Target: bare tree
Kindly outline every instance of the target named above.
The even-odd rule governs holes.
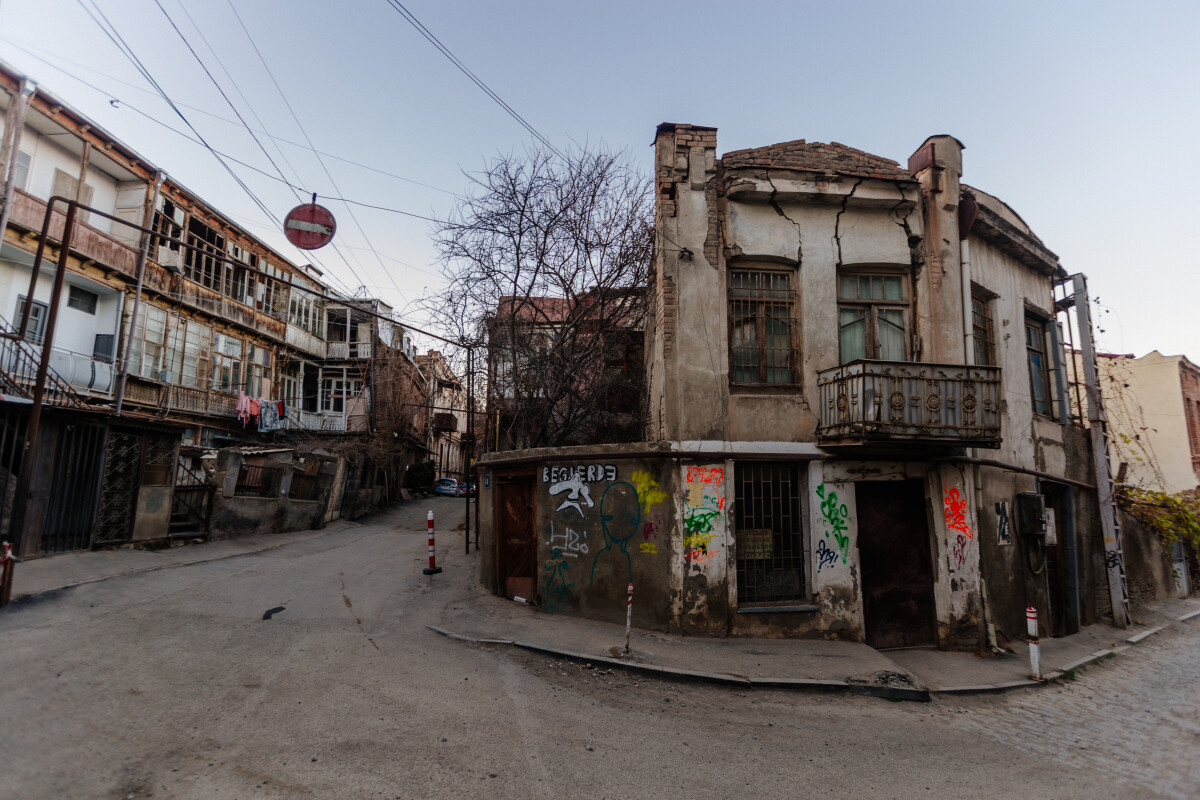
[[[644,330],[645,290],[652,249],[653,207],[650,182],[623,152],[573,150],[565,159],[536,148],[523,156],[506,155],[496,158],[480,173],[468,175],[474,185],[452,219],[437,231],[437,241],[448,285],[429,305],[438,322],[464,339],[487,344],[490,448],[550,446],[637,438],[641,432],[642,335]]]

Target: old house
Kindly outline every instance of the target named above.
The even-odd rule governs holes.
[[[1027,604],[1044,609],[1046,632],[1071,630],[1108,612],[1103,547],[1094,535],[1097,501],[1085,437],[1069,413],[1054,289],[1068,277],[1055,256],[1005,202],[961,183],[963,145],[950,136],[931,136],[904,165],[842,145],[798,141],[718,155],[716,129],[664,123],[655,133],[656,239],[645,327],[646,433],[641,443],[499,452],[482,458],[483,580],[498,592],[532,594],[543,609],[619,619],[632,583],[635,621],[648,627],[711,634],[843,637],[883,647],[928,645],[973,649],[1022,634]]]
[[[318,462],[303,455],[353,437],[360,444],[376,435],[372,381],[377,363],[394,353],[413,362],[388,308],[377,300],[344,297],[332,291],[312,265],[296,265],[44,88],[0,63],[0,104],[5,109],[0,174],[5,177],[0,258],[0,381],[3,385],[0,486],[6,504],[0,536],[16,539],[18,552],[26,556],[208,532],[222,496],[331,505],[336,515],[348,480],[356,496],[387,497],[387,477],[397,466],[308,470]],[[267,444],[296,453],[296,460],[278,472],[259,455],[239,460],[228,487],[214,485],[214,473],[204,466],[219,450]],[[45,402],[38,402],[37,377],[44,353],[47,359]],[[230,523],[235,529],[258,524],[243,514]],[[320,518],[306,505],[293,518]],[[367,506],[359,502],[346,513],[359,513]]]
[[[426,354],[417,356],[417,362],[427,380],[426,395],[428,399],[427,451],[434,462],[434,478],[454,478],[461,482],[467,482],[472,454],[467,435],[468,401],[466,388],[440,351],[430,349]]]

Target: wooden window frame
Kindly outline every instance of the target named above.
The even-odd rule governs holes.
[[[984,366],[998,366],[994,320],[992,316],[992,302],[999,296],[973,283],[971,295],[972,307],[971,311],[974,342],[974,364]]]
[[[1030,390],[1031,410],[1035,415],[1053,418],[1053,396],[1050,380],[1048,339],[1047,332],[1048,320],[1027,310],[1024,316],[1023,334],[1025,343],[1026,359],[1030,381]],[[1033,346],[1030,341],[1030,329],[1035,329],[1040,341],[1040,349]],[[1037,386],[1039,377],[1043,390],[1043,397],[1038,396]],[[1040,356],[1040,369],[1034,365],[1034,354]]]
[[[878,312],[883,309],[900,309],[903,313],[904,329],[903,333],[904,361],[912,361],[912,312],[913,298],[911,277],[907,271],[893,269],[869,268],[847,268],[838,271],[836,281],[838,320],[838,363],[850,363],[855,360],[841,361],[842,335],[840,316],[843,309],[860,309],[866,312],[866,333],[863,360],[881,360],[878,329],[879,323]],[[867,277],[900,278],[902,300],[848,298],[842,296],[842,281],[843,277]]]

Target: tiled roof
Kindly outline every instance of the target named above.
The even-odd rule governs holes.
[[[895,161],[877,156],[837,143],[806,142],[802,139],[763,147],[730,152],[723,155],[722,162],[725,168],[776,168],[833,173],[857,177],[913,181],[913,176]]]
[[[525,298],[501,297],[496,315],[501,318],[506,318],[515,311],[517,319],[541,323],[553,323],[565,321],[569,316],[574,301],[568,298],[535,296]]]

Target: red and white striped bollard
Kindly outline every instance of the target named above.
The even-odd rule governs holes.
[[[442,572],[441,568],[436,566],[435,557],[435,535],[434,512],[430,510],[427,517],[428,545],[428,552],[429,566],[423,570],[423,574],[428,575],[434,575]]]
[[[1040,655],[1039,650],[1040,646],[1038,632],[1038,617],[1036,608],[1031,606],[1026,609],[1029,654],[1031,665],[1031,677],[1036,680],[1041,680],[1039,659]]]
[[[627,610],[626,633],[626,640],[625,651],[628,655],[630,649],[631,618],[634,587],[632,583],[629,583],[627,593]]]

